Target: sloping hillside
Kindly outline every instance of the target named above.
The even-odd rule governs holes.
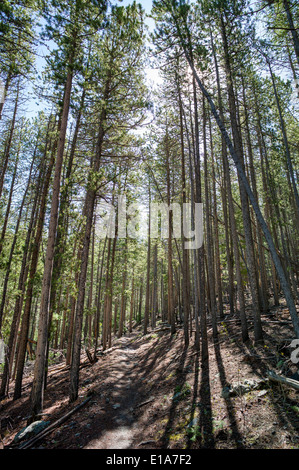
[[[155,449],[214,448],[298,448],[299,438],[299,417],[298,392],[288,387],[270,382],[260,382],[270,369],[291,376],[297,370],[286,355],[287,349],[282,347],[281,338],[292,338],[288,316],[282,307],[272,311],[268,317],[262,317],[265,330],[265,345],[257,349],[252,345],[244,346],[240,340],[238,319],[229,316],[219,326],[219,338],[215,346],[210,338],[209,363],[202,364],[200,356],[191,345],[188,349],[184,349],[183,331],[179,329],[173,338],[161,325],[144,337],[139,327],[133,333],[116,340],[112,348],[103,353],[99,350],[98,361],[93,365],[89,363],[85,354],[81,357],[80,391],[77,403],[68,405],[69,370],[61,363],[51,366],[45,398],[44,420],[53,423],[90,396],[89,401],[45,437],[34,444],[34,448],[134,449],[139,448]],[[5,447],[21,447],[23,442],[15,444],[13,438],[26,424],[29,411],[28,401],[32,376],[29,370],[24,382],[23,397],[14,403],[10,397],[1,403],[1,428],[2,442]],[[247,385],[248,389],[243,395],[240,387],[226,395],[229,385]]]

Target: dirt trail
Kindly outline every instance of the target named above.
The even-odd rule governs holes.
[[[54,448],[71,448],[78,447],[86,449],[122,449],[138,447],[141,442],[142,417],[147,406],[139,406],[149,399],[149,391],[146,385],[146,380],[148,352],[148,344],[146,338],[140,338],[137,332],[118,339],[112,350],[108,350],[104,356],[100,356],[97,363],[82,370],[80,380],[81,399],[92,390],[93,396],[90,402],[74,419],[53,437]]]
[[[94,365],[87,363],[80,372],[80,380],[78,404],[91,394],[92,398],[82,409],[74,414],[65,424],[54,430],[43,440],[37,444],[35,448],[74,448],[97,449],[122,449],[138,447],[142,440],[141,423],[146,406],[139,406],[148,399],[148,390],[145,383],[145,377],[147,373],[147,362],[155,352],[150,347],[150,354],[148,354],[149,347],[148,338],[142,336],[138,330],[119,339],[115,339],[113,347],[100,356]],[[69,379],[69,370],[63,367],[57,371],[50,372],[47,388],[45,392],[44,413],[44,419],[52,422],[64,415],[76,405],[68,403]],[[17,432],[26,426],[26,422],[30,412],[29,396],[32,382],[32,372],[30,371],[24,380],[24,391],[21,399],[15,402],[10,398],[0,403],[0,415],[9,421],[9,425],[3,441],[4,447],[10,447]],[[81,363],[86,363],[86,354],[82,353]]]
[[[113,353],[117,355],[117,363],[113,365],[111,388],[110,396],[107,399],[107,406],[110,419],[115,427],[103,431],[102,435],[98,438],[93,439],[83,448],[87,449],[124,449],[132,447],[135,434],[138,430],[133,413],[138,400],[138,395],[135,378],[134,367],[136,355],[136,351],[128,346],[117,350]]]

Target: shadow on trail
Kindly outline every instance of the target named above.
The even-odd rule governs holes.
[[[187,367],[184,367],[188,350],[185,347],[181,356],[177,370],[178,370],[177,378],[175,382],[175,388],[173,393],[171,406],[169,412],[168,420],[163,434],[161,440],[163,448],[167,448],[169,444],[169,438],[170,432],[174,422],[179,401],[175,398],[177,393],[176,390],[184,384],[186,379],[187,371]]]
[[[201,361],[201,380],[199,393],[200,401],[199,405],[200,407],[200,435],[199,442],[201,443],[201,447],[206,448],[215,448],[215,442],[213,432],[213,424],[212,411],[211,396],[210,379],[209,362],[209,358]]]
[[[190,423],[195,423],[193,425],[196,430],[197,422],[198,421],[195,417],[195,414],[197,402],[198,393],[199,373],[199,362],[200,352],[196,350],[194,365],[194,377],[193,390],[193,394],[191,406]],[[187,437],[187,444],[186,449],[190,449],[192,445],[192,438],[190,430]]]
[[[237,448],[244,448],[242,441],[242,437],[238,428],[233,402],[230,398],[226,398],[225,401],[229,422],[232,434],[232,438],[233,438],[236,444]],[[220,345],[216,342],[214,344],[214,348],[216,359],[222,389],[228,385],[226,377],[225,370],[223,363],[221,354]]]

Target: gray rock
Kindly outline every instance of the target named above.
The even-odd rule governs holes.
[[[258,395],[256,396],[261,397],[267,394],[268,392],[268,390],[261,390],[258,394]]]
[[[187,428],[192,428],[193,426],[197,426],[199,421],[198,417],[196,417],[192,419],[188,425]]]
[[[257,390],[264,389],[265,387],[268,383],[268,379],[247,379],[240,383],[234,383],[231,385],[227,386],[222,389],[222,397],[225,398],[234,397],[243,395],[253,390]]]
[[[173,397],[173,400],[177,400],[181,395],[181,392],[177,392]]]
[[[32,423],[28,426],[24,428],[16,434],[16,435],[14,439],[14,443],[18,443],[24,440],[29,439],[34,436],[38,434],[46,428],[50,423],[50,421],[46,421],[40,420],[41,421],[36,421]]]

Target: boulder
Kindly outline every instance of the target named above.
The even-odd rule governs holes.
[[[14,438],[14,443],[18,443],[20,442],[31,438],[38,434],[46,428],[50,423],[50,421],[46,421],[40,420],[41,421],[36,421],[32,423],[28,426],[23,428],[22,430],[18,432]]]

